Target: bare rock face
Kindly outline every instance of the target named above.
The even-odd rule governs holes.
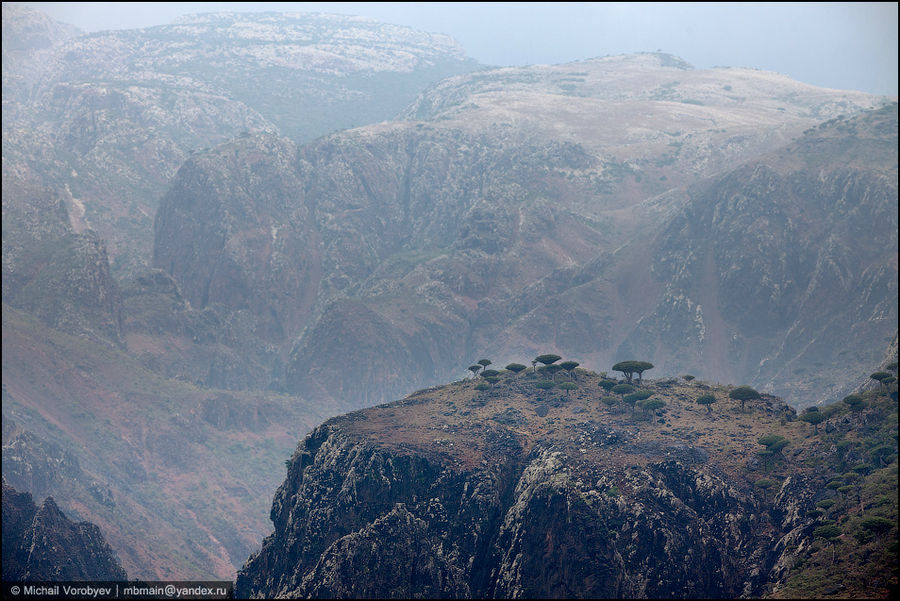
[[[316,431],[305,444],[293,466],[306,463],[299,483],[291,477],[276,497],[272,516],[277,530],[238,575],[238,594],[245,596],[380,597],[476,597],[535,598],[735,597],[744,589],[750,570],[745,559],[763,541],[754,537],[754,502],[702,467],[689,467],[677,462],[658,462],[628,475],[626,482],[636,490],[623,498],[612,498],[587,485],[574,483],[568,456],[549,450],[536,450],[491,468],[464,469],[403,454],[384,454],[367,446],[343,446],[338,464],[327,459],[341,435],[333,432],[312,455]]]
[[[39,507],[35,507],[30,494],[18,492],[3,480],[3,580],[47,581],[123,581],[128,578],[97,526],[87,522],[73,523],[61,512],[50,496]]]
[[[11,306],[28,311],[51,327],[98,341],[121,345],[121,301],[117,285],[110,273],[106,244],[91,230],[79,232],[72,224],[69,211],[62,197],[51,189],[38,186],[29,180],[4,179],[3,210],[3,301]]]
[[[270,509],[274,531],[237,574],[236,596],[255,598],[762,598],[777,594],[819,597],[839,581],[854,596],[884,597],[897,559],[874,563],[863,558],[889,552],[891,537],[874,538],[864,532],[863,510],[887,532],[896,515],[896,441],[896,405],[887,393],[867,393],[869,415],[836,451],[834,441],[848,433],[827,437],[812,434],[779,399],[767,395],[745,408],[727,397],[728,387],[645,380],[641,386],[663,405],[642,417],[601,402],[600,375],[582,371],[575,379],[576,397],[558,396],[540,387],[543,376],[528,371],[506,372],[486,391],[473,379],[423,390],[402,400],[333,418],[315,429],[298,445]],[[819,561],[834,561],[818,537],[817,527],[839,523],[848,558],[831,574],[821,575]],[[783,436],[786,446],[764,466],[756,456],[763,435]],[[858,434],[884,443],[877,468],[850,440]],[[722,398],[714,413],[705,412],[695,401],[703,393]],[[855,473],[828,477],[859,460]],[[841,410],[830,410],[828,421],[841,422]],[[858,485],[837,491],[844,478]]]
[[[659,359],[659,364],[673,373],[701,371],[713,365],[723,377],[751,381],[788,398],[842,398],[856,374],[877,363],[890,342],[896,322],[897,271],[892,259],[897,245],[897,160],[891,150],[897,141],[897,108],[893,106],[852,119],[835,119],[816,128],[785,149],[688,189],[688,199],[657,239],[651,271],[661,289],[657,307],[640,318],[617,355],[635,354]],[[853,299],[852,304],[833,304],[827,299]],[[862,349],[853,359],[847,357],[850,348]],[[822,374],[824,365],[834,366]]]
[[[3,479],[14,487],[40,497],[48,497],[65,479],[84,479],[77,457],[57,445],[39,438],[29,431],[19,431],[3,442]]]
[[[430,83],[478,67],[452,38],[356,17],[323,14],[211,13],[186,17],[173,24],[142,29],[82,34],[33,10],[3,5],[3,94],[4,174],[26,170],[84,206],[84,220],[108,242],[115,272],[132,274],[146,266],[151,251],[153,214],[171,179],[189,156],[250,132],[278,133],[302,143],[327,133],[392,118]]]
[[[391,453],[368,444],[360,447],[327,424],[311,433],[291,463],[290,471],[293,475],[277,493],[271,517],[278,526],[260,554],[252,559],[238,577],[236,594],[269,596],[288,591],[301,596],[383,596],[387,590],[404,597],[413,591],[430,597],[478,596],[485,583],[472,581],[488,579],[489,537],[499,524],[501,507],[496,479],[505,477],[510,467],[507,462],[491,466],[481,477],[452,470],[423,456]],[[356,579],[357,569],[367,569],[374,564],[382,568],[369,579]],[[293,550],[287,555],[275,550],[285,541]],[[306,510],[299,514],[294,499],[301,500]],[[448,529],[442,532],[436,525],[441,524]],[[465,524],[462,532],[454,526]],[[424,561],[406,563],[414,558]]]
[[[838,385],[880,352],[870,339],[896,322],[896,270],[889,259],[896,242],[896,105],[811,128],[795,143],[723,173],[636,203],[629,194],[647,195],[650,165],[599,185],[613,170],[603,149],[580,142],[541,139],[517,128],[476,133],[461,115],[435,122],[382,124],[330,136],[300,148],[271,136],[252,136],[187,162],[157,213],[154,266],[173,274],[194,309],[215,312],[225,324],[246,324],[239,353],[280,357],[269,385],[354,407],[389,400],[410,390],[449,378],[473,352],[508,357],[522,349],[556,348],[604,364],[641,355],[669,373],[687,372],[771,388],[799,403],[823,395],[838,399]],[[857,360],[843,362],[839,343],[861,350]],[[835,373],[821,374],[820,366],[841,364]],[[850,306],[832,300],[852,297],[861,301]]]
[[[427,417],[455,413],[453,407],[483,407],[454,396],[449,413],[440,389],[409,399],[333,419],[313,431],[297,449],[270,513],[276,530],[238,574],[236,594],[247,597],[295,596],[299,597],[634,598],[674,597],[679,598],[756,596],[763,590],[770,559],[766,551],[773,535],[764,530],[759,499],[747,488],[731,483],[722,470],[732,459],[699,451],[676,460],[678,444],[638,440],[641,435],[614,427],[579,449],[553,434],[536,441],[525,432],[534,432],[534,417],[520,419],[515,427],[482,424],[470,414],[491,409],[469,409],[460,422]]]
[[[304,187],[291,166],[297,150],[290,142],[272,137],[256,137],[242,145],[224,146],[215,154],[190,161],[181,169],[178,181],[164,200],[157,217],[154,264],[174,276],[187,300],[198,309],[220,305],[248,312],[255,318],[260,337],[279,343],[304,323],[316,298],[319,244],[308,209],[298,197]]]

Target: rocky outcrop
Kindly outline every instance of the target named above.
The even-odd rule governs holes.
[[[121,345],[121,300],[117,284],[111,275],[106,245],[91,229],[79,232],[72,224],[64,199],[51,189],[38,186],[29,179],[4,179],[3,208],[3,302],[31,313],[51,327],[98,341]]]
[[[3,581],[125,581],[127,577],[114,553],[107,544],[99,528],[90,522],[72,523],[59,509],[50,496],[37,508],[30,494],[19,492],[4,481],[2,495],[3,547]]]
[[[670,440],[649,426],[629,427],[622,413],[595,427],[600,410],[591,400],[577,412],[555,403],[554,416],[577,414],[580,421],[564,420],[568,425],[537,435],[545,418],[526,408],[534,403],[527,373],[520,384],[497,385],[508,391],[479,402],[468,382],[431,390],[407,399],[330,420],[307,436],[291,459],[286,480],[274,498],[271,515],[275,530],[240,571],[236,585],[237,596],[341,598],[379,597],[542,598],[723,598],[761,595],[770,586],[769,575],[786,543],[781,539],[810,525],[805,512],[812,504],[812,487],[786,480],[773,504],[730,475],[739,460],[729,453]],[[506,404],[519,415],[514,425],[490,424],[477,417],[498,410],[490,404]],[[689,410],[671,397],[670,417]],[[776,417],[759,417],[762,428]],[[693,422],[702,431],[714,425]]]
[[[529,186],[546,187],[547,177],[559,183],[566,169],[590,167],[592,159],[575,145],[509,145],[451,130],[420,131],[405,124],[383,134],[368,132],[331,137],[296,152],[287,140],[257,135],[187,163],[157,214],[154,266],[173,275],[193,309],[215,311],[226,324],[248,323],[247,335],[238,337],[243,354],[274,344],[286,356],[284,387],[315,398],[387,400],[443,375],[464,351],[470,322],[490,319],[474,308],[484,297],[522,285],[573,256],[583,261],[595,250],[598,234],[544,200],[520,203]],[[553,240],[554,256],[544,256],[530,244],[541,243],[547,225],[569,232],[565,240]],[[358,371],[350,378],[340,365],[357,359]]]
[[[216,153],[189,161],[180,171],[177,182],[164,199],[155,223],[156,236],[153,263],[177,279],[186,298],[196,310],[219,306],[250,313],[261,338],[281,343],[305,324],[316,298],[320,274],[319,241],[309,208],[297,197],[305,186],[293,169],[297,147],[284,139],[259,136],[242,143],[220,147]]]
[[[2,452],[2,471],[4,480],[18,490],[25,491],[40,498],[46,497],[59,490],[66,480],[81,480],[85,479],[76,456],[53,443],[41,439],[28,431],[20,430],[9,436],[9,441],[4,437]]]

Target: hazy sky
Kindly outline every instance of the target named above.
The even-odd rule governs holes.
[[[362,15],[423,30],[450,34],[459,41],[473,58],[490,65],[516,65],[565,62],[605,55],[661,50],[681,57],[697,67],[728,66],[753,67],[782,73],[800,81],[832,88],[851,89],[896,96],[898,87],[898,3],[885,3],[357,3],[212,3],[52,3],[22,2],[87,31],[141,27],[168,23],[181,14],[222,10],[321,12]]]

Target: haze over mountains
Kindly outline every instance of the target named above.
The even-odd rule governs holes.
[[[400,398],[416,389],[460,378],[474,357],[490,356],[497,365],[554,351],[599,371],[631,357],[653,362],[660,377],[689,373],[706,380],[750,384],[797,407],[840,399],[882,361],[897,332],[897,99],[809,86],[777,74],[738,68],[699,70],[666,53],[603,57],[563,65],[484,69],[450,38],[362,19],[329,15],[208,14],[148,29],[82,34],[28,9],[3,4],[3,473],[11,484],[36,496],[51,494],[66,512],[98,524],[131,577],[231,577],[271,529],[266,516],[270,496],[283,477],[282,462],[302,435],[327,416]]]

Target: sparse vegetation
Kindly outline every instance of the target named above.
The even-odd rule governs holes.
[[[762,458],[767,471],[769,466],[769,462],[775,458],[780,458],[782,450],[791,442],[784,437],[777,434],[768,434],[759,438],[757,442],[766,448],[757,453]]]
[[[814,528],[813,535],[818,538],[822,538],[829,542],[832,548],[832,565],[834,562],[834,549],[842,534],[842,530],[838,526],[831,524],[828,524]]]
[[[636,402],[636,405],[640,407],[644,412],[645,415],[649,415],[649,414],[665,407],[666,403],[660,399],[650,398],[645,398]]]
[[[862,396],[858,394],[851,394],[843,398],[842,402],[848,406],[852,412],[859,414],[866,408],[866,404]]]
[[[759,488],[766,490],[775,486],[776,482],[769,478],[762,478],[755,481],[754,485]]]
[[[554,380],[557,373],[563,370],[562,366],[558,364],[552,364],[550,365],[546,365],[542,370],[544,373],[549,374]]]
[[[628,394],[634,392],[635,388],[630,384],[620,383],[622,384],[617,384],[610,388],[610,392],[621,395],[623,397]]]

